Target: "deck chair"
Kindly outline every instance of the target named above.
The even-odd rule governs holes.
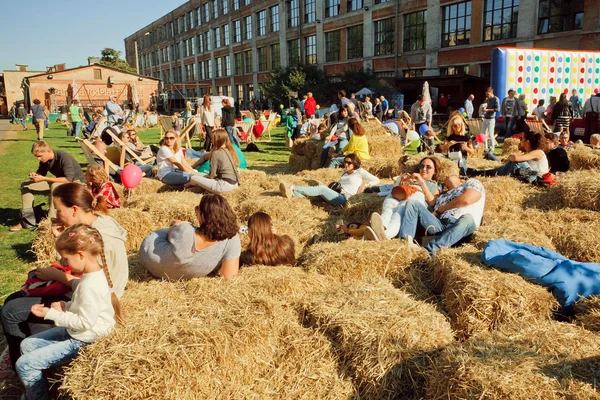
[[[243,111],[240,111],[241,118],[243,119],[247,118],[254,119],[254,114],[253,116],[252,112],[245,110],[241,110]]]
[[[525,120],[525,122],[532,132],[539,133],[543,136],[546,131],[551,132],[552,132],[552,129],[548,126],[544,120],[538,120]]]
[[[240,130],[238,131],[242,131],[244,135],[242,135],[240,135],[240,140],[245,135],[246,139],[244,142],[250,142],[253,136],[252,129],[256,121],[252,120],[254,121],[251,123],[243,122],[236,122],[234,128]]]
[[[115,134],[109,129],[105,131],[112,137],[114,143],[119,144],[120,148],[126,151],[119,150],[120,153],[123,152],[122,158],[125,159],[125,153],[129,154],[131,159],[142,164],[148,164],[154,161],[156,157],[152,157],[145,160],[142,159],[130,148]],[[119,159],[121,159],[121,155],[119,155]]]
[[[471,136],[476,136],[482,133],[482,120],[478,118],[475,118],[471,119],[467,119],[466,122],[469,128],[469,132]]]
[[[99,137],[101,132],[108,126],[106,117],[102,116],[98,121],[98,122],[95,126],[93,131],[91,132],[90,137]]]
[[[88,163],[89,164],[93,164],[97,163],[95,157],[101,159],[104,163],[104,168],[106,173],[110,176],[110,170],[118,172],[123,168],[121,168],[107,157],[99,152],[96,148],[89,140],[81,138],[75,138],[80,145]],[[123,165],[124,163],[124,152],[123,154]]]
[[[254,126],[252,129],[252,133],[253,141],[267,142],[271,142],[271,138],[270,131],[271,122],[269,121],[255,121],[254,125],[259,124],[260,124],[264,127],[262,134],[258,137],[255,136],[254,131]]]
[[[373,116],[367,116],[366,120],[367,120],[368,123],[374,123],[378,126],[381,126],[382,124],[380,120],[377,117]]]
[[[173,121],[171,117],[169,116],[159,116],[158,119],[158,123],[160,127],[160,138],[162,139],[167,131],[172,129],[173,127]]]

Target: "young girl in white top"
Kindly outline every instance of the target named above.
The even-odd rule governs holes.
[[[345,155],[344,164],[344,171],[338,182],[333,182],[328,186],[293,186],[282,183],[280,185],[280,190],[283,196],[287,198],[298,197],[304,198],[319,197],[331,204],[335,206],[343,206],[352,195],[362,193],[366,187],[370,187],[379,183],[379,179],[365,170],[361,168],[361,160],[354,154]]]
[[[174,130],[170,130],[165,133],[164,141],[157,154],[157,163],[158,169],[157,176],[160,181],[168,185],[183,185],[189,182],[192,175],[199,174],[189,164],[186,160],[181,149],[180,138]]]
[[[35,316],[53,321],[56,327],[42,332],[25,339],[21,344],[21,355],[16,364],[16,370],[26,390],[25,399],[47,399],[49,395],[48,383],[42,372],[49,367],[66,364],[77,356],[79,349],[109,334],[117,321],[122,323],[118,299],[112,288],[112,282],[106,264],[103,239],[97,230],[87,225],[77,224],[64,231],[56,241],[56,249],[74,273],[83,274],[74,292],[70,302],[53,302],[50,309],[42,304],[33,305],[31,311]]]

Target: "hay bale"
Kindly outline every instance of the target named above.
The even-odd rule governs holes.
[[[467,163],[468,167],[480,170],[484,170],[497,168],[503,164],[502,162],[494,161],[481,158],[473,157],[468,157],[467,159]]]
[[[557,301],[545,288],[535,285],[516,275],[506,273],[484,266],[481,262],[481,252],[472,246],[464,246],[457,249],[444,249],[429,261],[436,293],[441,294],[442,304],[447,312],[452,326],[460,340],[466,339],[475,334],[495,330],[502,326],[512,325],[517,326],[551,318],[552,311],[557,307]]]
[[[598,377],[598,361],[600,357],[597,335],[570,324],[549,321],[538,323],[532,326],[521,325],[518,332],[510,333],[492,332],[479,335],[466,342],[450,345],[433,357],[431,367],[427,374],[426,399],[507,399],[518,400],[541,399],[598,399],[599,395],[595,388]]]
[[[127,232],[127,238],[125,244],[127,253],[138,253],[142,241],[148,234],[157,229],[164,227],[156,224],[155,217],[151,214],[140,210],[134,209],[119,208],[110,210],[109,215],[115,219]]]
[[[600,171],[589,170],[583,171],[571,171],[563,176],[554,188],[555,189],[563,207],[570,207],[596,211],[600,210]]]
[[[402,170],[398,164],[398,159],[384,158],[375,157],[368,160],[362,161],[362,167],[369,172],[374,175],[380,178],[393,178],[401,174]]]
[[[587,299],[583,299],[575,303],[574,310],[575,308],[576,322],[579,324],[585,329],[600,332],[600,296],[594,296]]]
[[[409,295],[396,289],[387,281],[376,280],[371,283],[357,282],[337,287],[319,296],[310,297],[304,305],[307,323],[325,333],[336,346],[343,363],[342,368],[350,371],[360,397],[373,399],[394,398],[421,398],[424,381],[420,375],[428,363],[427,353],[451,344],[453,336],[449,323],[432,305],[415,300]]]
[[[568,152],[570,163],[570,170],[579,170],[600,169],[600,151],[591,149],[591,148],[581,145],[577,145],[573,150]]]
[[[297,139],[291,149],[292,154],[304,156],[310,159],[320,156],[321,150],[324,144],[324,141],[317,140],[313,139]]]
[[[39,223],[36,236],[32,242],[31,249],[35,256],[37,263],[41,265],[47,266],[58,261],[58,255],[55,248],[55,238],[51,231],[51,222],[49,218],[46,218]]]
[[[375,122],[371,122],[373,123],[362,123],[363,128],[364,128],[369,141],[374,137],[382,137],[389,136],[391,135],[389,131],[384,128],[381,124],[382,123]]]
[[[309,271],[314,271],[332,278],[339,282],[344,283],[363,280],[374,277],[385,278],[391,281],[395,286],[400,287],[420,298],[429,298],[431,293],[422,281],[421,272],[419,264],[424,262],[428,256],[424,250],[410,250],[405,243],[393,240],[377,242],[349,239],[341,243],[320,243],[310,246],[302,255],[299,260],[299,265]]]
[[[511,212],[515,213],[520,212],[523,208],[523,203],[534,194],[535,188],[531,185],[522,184],[517,180],[508,176],[499,176],[497,177],[479,177],[477,178],[483,185],[486,191],[485,208],[485,218],[491,217],[495,214],[501,212]]]
[[[583,262],[600,262],[600,212],[569,208],[565,208],[557,211],[538,212],[538,219],[543,222],[544,233],[551,239],[556,248],[556,251],[570,259]]]
[[[195,208],[200,202],[202,196],[189,191],[182,192],[154,193],[143,194],[133,197],[124,205],[128,208],[135,208],[149,213],[156,226],[163,227],[167,227],[174,220],[180,220],[193,223],[197,223],[197,218],[195,212]]]
[[[165,186],[160,180],[152,178],[142,178],[141,182],[132,190],[132,197],[137,196],[143,194],[153,193],[157,193],[162,190],[164,190]]]
[[[296,177],[302,180],[303,184],[315,185],[320,184],[327,185],[333,181],[338,181],[343,173],[341,169],[327,168],[323,168],[315,170],[307,170],[299,172],[295,177],[291,176],[290,178],[295,179]],[[283,175],[280,179],[280,181],[283,181]]]
[[[442,157],[435,156],[439,162],[440,168],[437,179],[438,182],[443,183],[448,177],[453,176],[459,176],[459,169],[457,164],[450,160]],[[400,168],[401,173],[413,173],[418,172],[418,166],[421,160],[427,156],[420,155],[416,155],[408,156],[408,155],[403,157]]]
[[[382,136],[376,136],[372,137],[368,137],[369,153],[371,157],[377,157],[392,158],[396,159],[403,154],[403,148],[400,141],[400,137]]]
[[[512,138],[508,138],[504,140],[502,148],[502,156],[508,156],[512,154],[521,154],[521,153],[520,149],[519,151],[520,139]]]
[[[298,316],[291,307],[269,298],[256,295],[252,286],[243,284],[243,279],[217,279],[204,278],[183,282],[164,282],[156,280],[129,285],[122,304],[127,323],[118,328],[107,338],[88,346],[66,370],[63,388],[71,397],[81,399],[114,398],[146,399],[150,398],[171,399],[194,398],[349,398],[353,392],[352,384],[339,376],[337,362],[330,343],[322,334],[299,325]],[[156,301],[147,293],[160,293],[162,301]]]
[[[353,222],[361,223],[369,221],[372,213],[376,212],[381,213],[383,202],[386,197],[381,197],[374,193],[369,193],[367,194],[363,193],[350,197],[342,213],[342,217],[346,223]]]
[[[294,154],[290,154],[289,160],[289,164],[291,171],[295,173],[301,171],[306,170],[311,168],[311,159],[307,158],[306,156]]]

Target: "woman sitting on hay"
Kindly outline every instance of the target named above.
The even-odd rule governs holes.
[[[369,146],[364,127],[361,124],[357,119],[351,118],[348,122],[348,127],[353,133],[348,143],[341,149],[341,153],[346,154],[356,154],[361,161],[370,159],[369,150]],[[338,156],[337,154],[333,154],[328,168],[335,168],[343,165],[345,156],[344,155]]]
[[[535,173],[531,175],[540,177],[549,172],[549,164],[545,153],[543,150],[545,144],[541,134],[528,131],[523,134],[518,148],[526,154],[518,155],[513,154],[508,157],[507,162],[502,166],[488,170],[478,170],[471,168],[467,168],[466,174],[470,177],[481,176],[506,176],[511,175],[517,171],[517,169],[528,170]]]
[[[159,180],[165,184],[174,186],[183,185],[189,182],[192,175],[198,175],[198,172],[189,165],[184,156],[181,147],[179,135],[173,130],[168,130],[161,142],[161,146],[157,154],[157,163],[158,169],[157,176]]]
[[[325,139],[325,144],[322,150],[320,160],[320,168],[324,168],[329,154],[329,149],[335,146],[335,152],[339,153],[341,149],[348,144],[349,134],[348,120],[350,111],[348,106],[343,106],[337,114],[337,118],[335,122],[332,123],[329,129],[327,137]]]
[[[448,123],[447,131],[447,135],[445,139],[444,145],[447,150],[448,158],[456,162],[462,171],[466,171],[467,167],[467,159],[469,155],[472,155],[476,152],[473,146],[471,137],[468,135],[467,128],[464,118],[459,114],[455,114]]]
[[[155,277],[171,280],[189,279],[206,276],[217,271],[223,277],[231,277],[238,274],[241,248],[235,214],[226,200],[218,194],[208,194],[203,196],[196,210],[199,226],[195,227],[191,223],[180,221],[173,221],[171,227],[152,232],[143,241],[140,247],[140,257],[141,265],[148,269]]]
[[[309,198],[318,197],[335,206],[344,206],[350,197],[363,192],[367,188],[379,183],[379,179],[365,170],[361,168],[361,160],[354,154],[345,155],[344,162],[344,171],[338,182],[333,182],[326,186],[322,185],[316,186],[298,186],[288,185],[282,182],[280,185],[280,190],[282,195],[287,198],[297,197],[304,198]]]
[[[437,180],[439,168],[439,161],[434,157],[424,157],[418,166],[418,173],[406,174],[402,175],[398,180],[397,185],[393,187],[391,191],[387,196],[383,203],[381,214],[377,213],[372,213],[370,220],[370,227],[366,228],[364,239],[371,240],[385,240],[394,238],[399,234],[402,220],[407,202],[409,198],[419,202],[426,206],[433,206],[437,197],[440,192]],[[399,164],[404,161],[401,157]]]
[[[265,265],[269,266],[286,265],[296,265],[295,250],[295,244],[292,238],[286,235],[281,236],[276,234],[270,216],[263,212],[256,212],[248,220],[248,235],[250,242],[246,250],[242,252],[240,260],[242,265]]]

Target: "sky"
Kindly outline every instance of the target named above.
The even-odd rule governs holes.
[[[0,70],[15,70],[15,64],[27,64],[30,71],[46,71],[46,66],[65,63],[68,69],[87,64],[87,57],[92,56],[100,57],[101,49],[108,47],[123,51],[122,58],[125,58],[124,39],[128,36],[188,1],[186,0],[70,0],[34,0],[26,1],[0,0],[2,20],[2,40],[0,40]]]

